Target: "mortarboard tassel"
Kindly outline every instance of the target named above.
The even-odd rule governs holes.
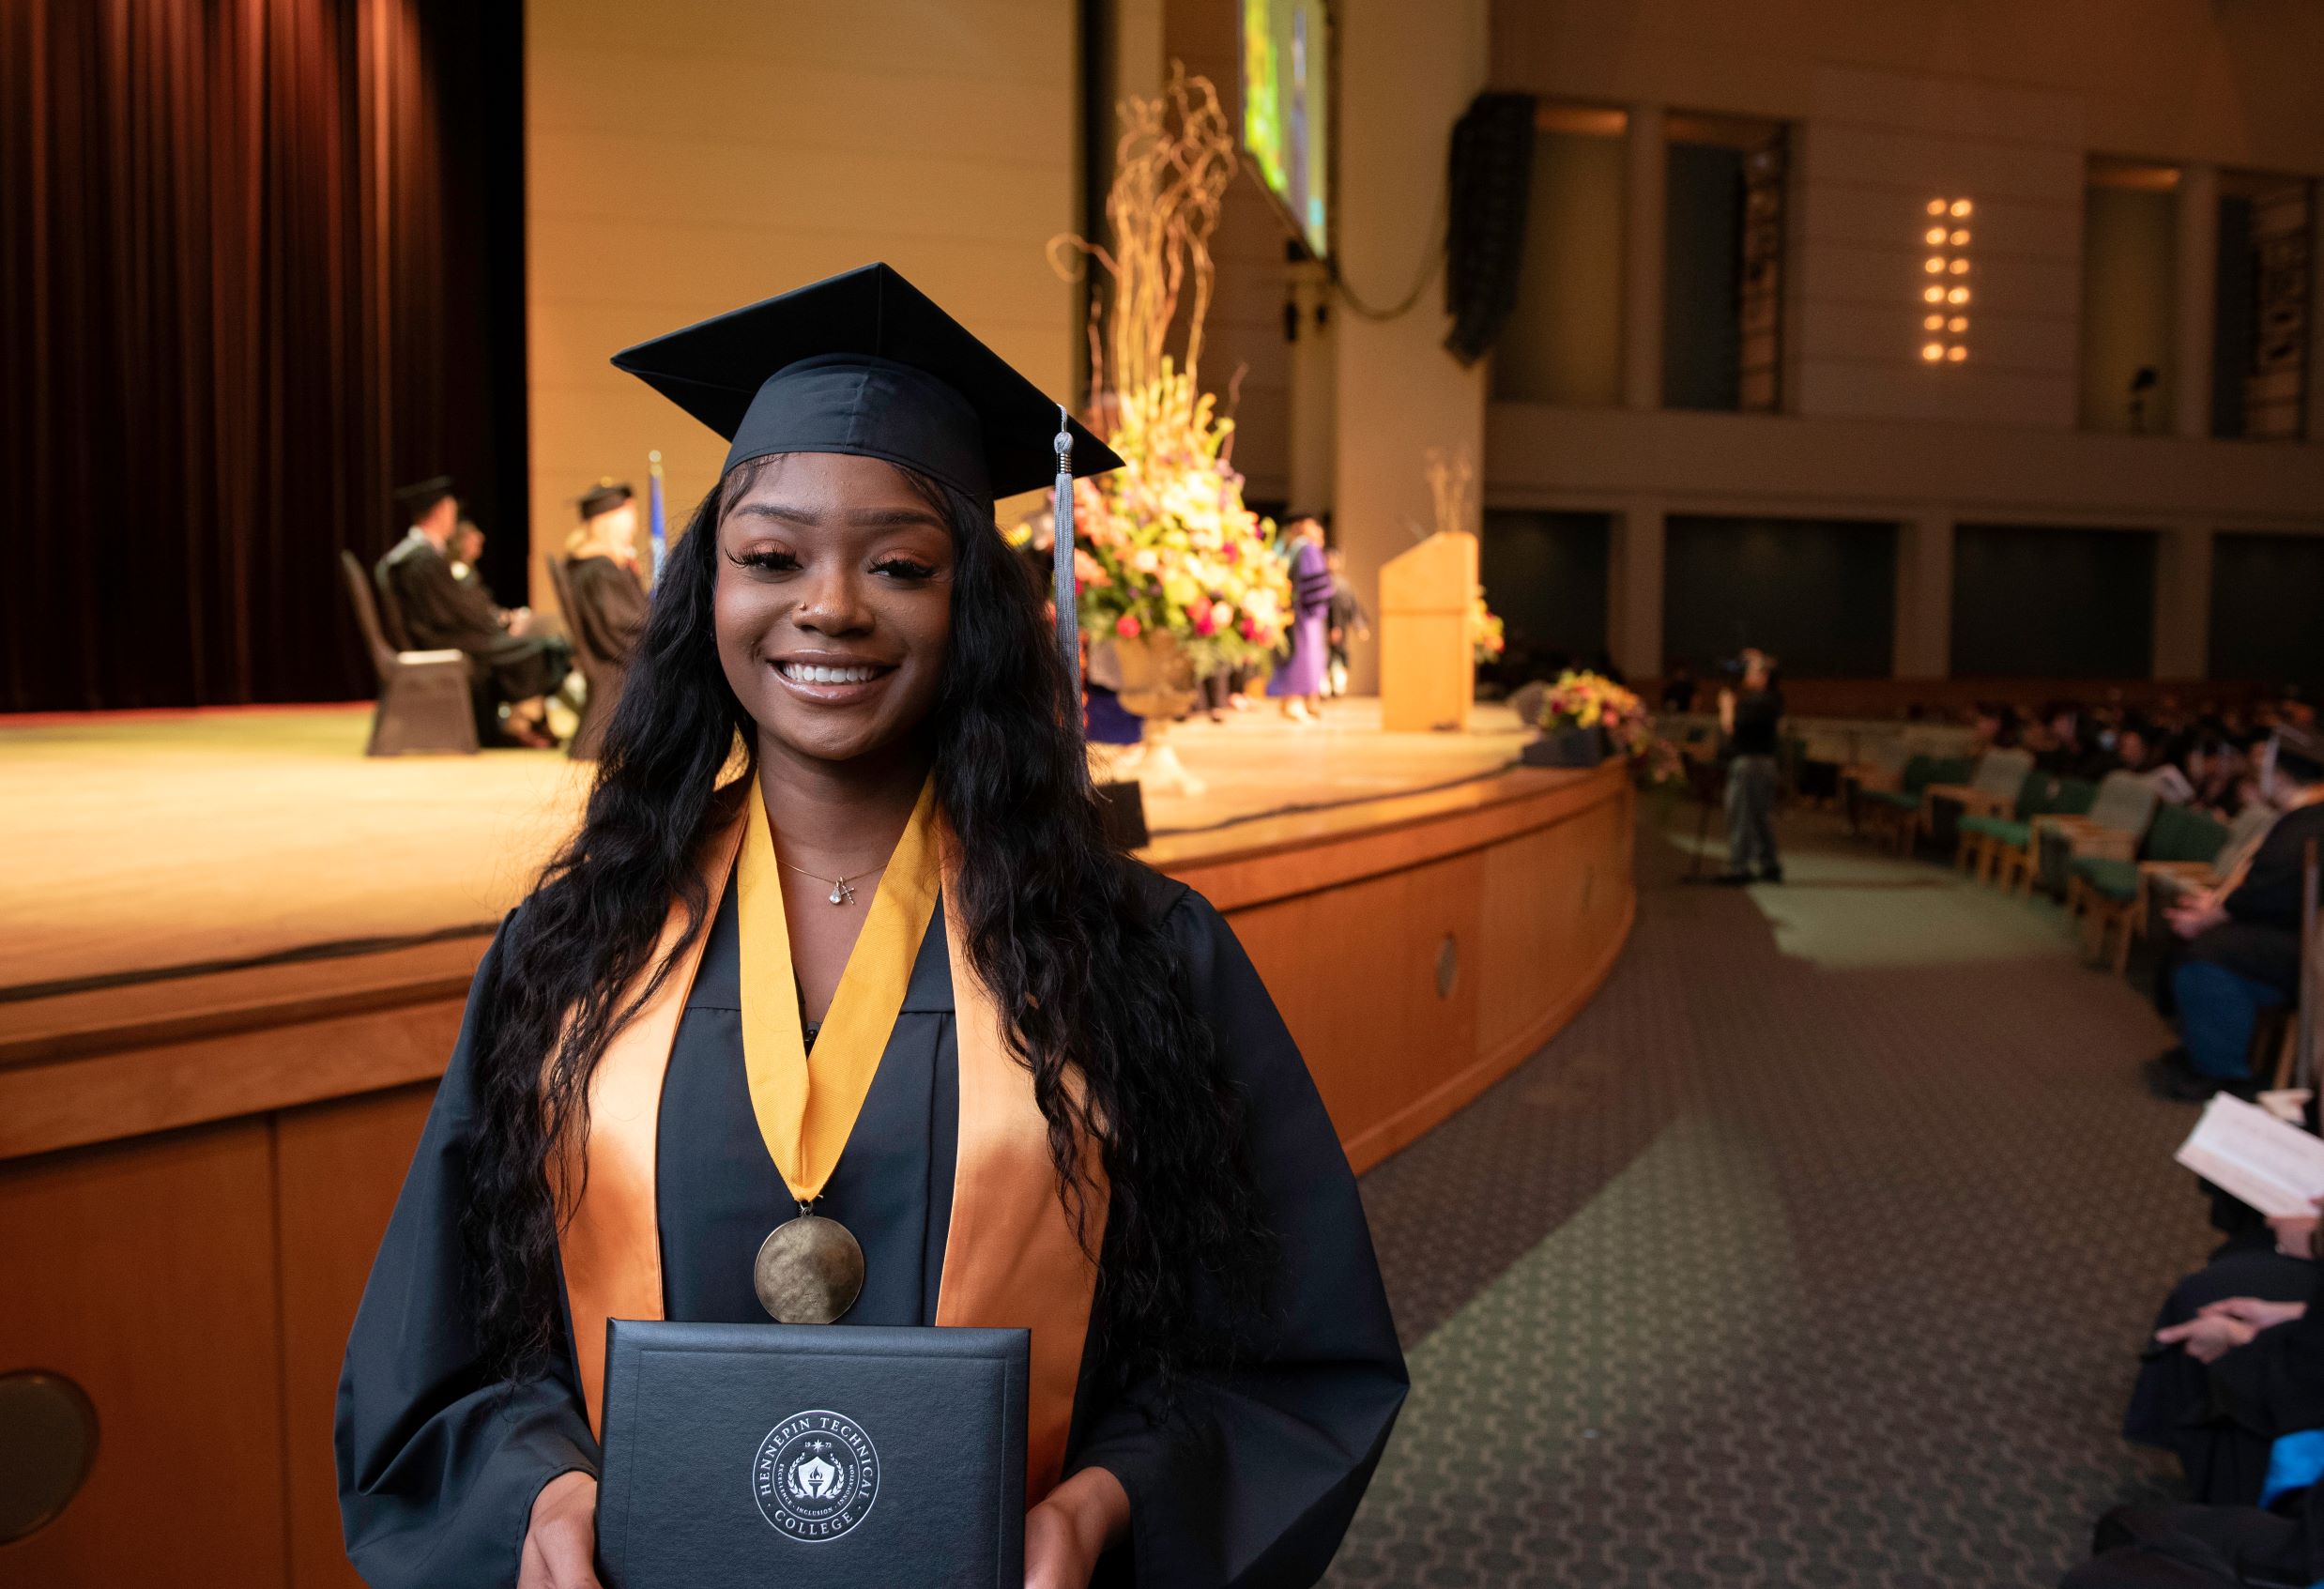
[[[1059,458],[1054,495],[1053,562],[1057,632],[1071,686],[1071,696],[1078,715],[1081,688],[1078,626],[1078,602],[1075,562],[1073,443],[1065,406],[1059,405],[1059,431],[1053,442]]]

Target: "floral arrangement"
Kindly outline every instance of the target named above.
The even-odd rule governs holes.
[[[1271,552],[1277,527],[1244,505],[1239,477],[1225,459],[1233,421],[1217,415],[1215,401],[1166,358],[1157,375],[1141,387],[1118,395],[1108,443],[1124,458],[1124,467],[1076,483],[1076,511],[1081,620],[1092,632],[1131,638],[1160,632],[1174,635],[1199,676],[1271,654],[1281,641],[1292,600],[1287,567]]]
[[[1506,647],[1505,621],[1490,609],[1481,585],[1475,589],[1469,619],[1469,628],[1475,661],[1479,666],[1490,664],[1501,658]]]
[[[1681,775],[1677,748],[1658,734],[1642,699],[1633,692],[1595,672],[1568,670],[1561,674],[1542,697],[1538,726],[1545,730],[1578,728],[1601,730],[1613,751],[1652,782],[1671,781]]]
[[[1108,279],[1091,326],[1092,426],[1125,462],[1123,467],[1076,484],[1075,509],[1080,620],[1091,634],[1126,638],[1173,637],[1198,676],[1261,659],[1280,645],[1292,604],[1288,566],[1272,553],[1277,527],[1247,509],[1231,459],[1233,422],[1200,384],[1198,367],[1216,272],[1208,246],[1236,167],[1235,134],[1212,84],[1175,66],[1163,96],[1124,100],[1115,172],[1106,205],[1111,246],[1060,237],[1050,251],[1062,272],[1070,254],[1086,255]]]

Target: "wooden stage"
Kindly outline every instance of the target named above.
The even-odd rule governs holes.
[[[98,1406],[103,1444],[84,1489],[54,1524],[0,1551],[0,1581],[63,1586],[136,1581],[281,1589],[355,1584],[339,1549],[330,1450],[331,1402],[344,1336],[452,1036],[483,936],[578,811],[580,770],[541,752],[393,762],[362,759],[363,712],[331,709],[0,725],[0,1374],[34,1367],[70,1376]],[[1200,800],[1150,800],[1151,863],[1202,891],[1231,919],[1299,1042],[1353,1163],[1367,1168],[1417,1138],[1533,1052],[1586,1001],[1618,957],[1631,921],[1634,795],[1622,772],[1510,769],[1522,734],[1505,711],[1465,735],[1384,735],[1372,702],[1347,702],[1305,729],[1261,710],[1179,731],[1182,758],[1213,787]],[[202,1483],[154,1485],[145,1452],[194,1461]]]

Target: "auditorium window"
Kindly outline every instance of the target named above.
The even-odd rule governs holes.
[[[1524,677],[1552,677],[1563,667],[1585,662],[1605,650],[1608,644],[1608,599],[1612,517],[1609,513],[1489,509],[1483,512],[1478,574],[1492,605],[1506,624],[1504,663]]]
[[[1673,513],[1665,521],[1663,634],[1665,655],[1704,670],[1750,643],[1776,653],[1793,677],[1885,677],[1894,663],[1897,527],[1889,522]]]
[[[1627,115],[1619,109],[1546,102],[1539,107],[1526,222],[1525,247],[1515,305],[1493,348],[1493,394],[1501,400],[1583,406],[1611,406],[1622,401]]]
[[[2315,184],[2307,179],[2234,173],[2222,175],[2219,211],[2210,432],[2220,437],[2298,440],[2303,434],[2309,369]]]
[[[2085,203],[2079,413],[2082,428],[2121,434],[2169,434],[2177,378],[2174,358],[2177,169],[2149,162],[2095,158],[2088,164]]]
[[[1788,138],[1783,125],[1747,118],[1674,113],[1668,119],[1663,319],[1663,405],[1674,408],[1775,412],[1781,407]]]
[[[1955,527],[1950,658],[1953,676],[2055,679],[2148,677],[2152,671],[2157,537],[2136,529],[1965,523]]]

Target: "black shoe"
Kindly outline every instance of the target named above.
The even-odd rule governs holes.
[[[1747,871],[1735,871],[1731,870],[1715,875],[1708,880],[1717,885],[1737,887],[1748,885],[1755,880],[1753,875]]]
[[[2208,1076],[2194,1070],[2183,1047],[2175,1048],[2148,1062],[2144,1069],[2148,1083],[2156,1095],[2172,1101],[2205,1102],[2223,1091],[2250,1102],[2259,1089],[2256,1081],[2250,1077],[2220,1077]]]
[[[1772,865],[1763,869],[1759,875],[1759,881],[1774,884],[1781,884],[1783,880],[1783,873],[1781,865]]]

